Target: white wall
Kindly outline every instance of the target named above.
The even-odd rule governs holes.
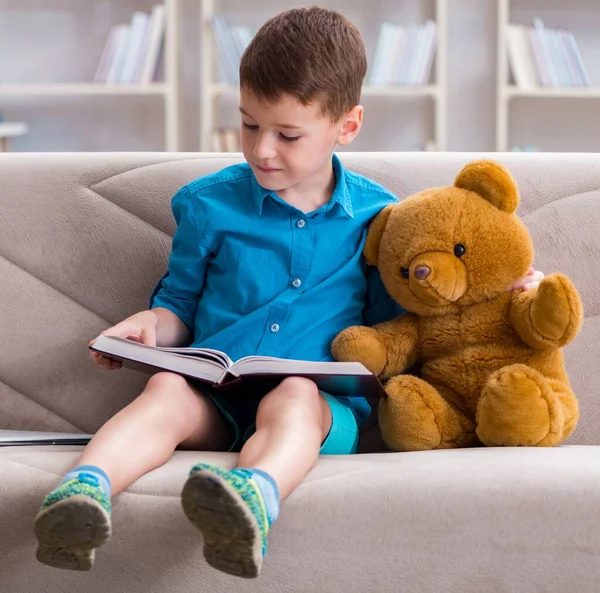
[[[41,82],[86,81],[92,77],[110,27],[117,22],[127,22],[135,9],[149,10],[156,0],[85,0],[0,0],[0,82]],[[90,97],[38,101],[15,98],[0,100],[0,112],[8,119],[28,121],[31,133],[13,142],[13,150],[163,150],[162,98]],[[448,97],[449,131],[449,150],[493,150],[495,141],[496,59],[496,0],[449,0]],[[353,149],[408,150],[414,139],[425,139],[432,134],[433,108],[428,99],[394,101],[389,99],[369,98],[364,101],[366,109],[365,126]],[[182,21],[184,100],[183,150],[198,150],[198,25],[197,0],[179,0],[185,17]],[[363,32],[368,51],[372,55],[379,21],[383,18],[398,19],[421,18],[433,15],[434,0],[323,0],[323,5],[342,10],[356,22]],[[290,0],[215,0],[231,18],[258,25],[271,14],[298,2]],[[538,107],[524,104],[515,109],[514,135],[518,138],[523,118],[530,112],[538,113]],[[540,133],[553,134],[547,120],[556,117],[550,105],[550,114],[538,115]],[[588,104],[584,115],[600,121],[600,108]],[[237,118],[235,100],[223,113],[226,122]],[[586,134],[586,119],[573,127],[578,133]],[[537,6],[540,0],[526,0]]]
[[[495,144],[496,80],[496,17],[497,7],[496,0],[449,0],[448,97],[448,129],[449,149],[455,151],[493,151]]]

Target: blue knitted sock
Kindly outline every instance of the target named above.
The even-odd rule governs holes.
[[[108,499],[111,497],[111,486],[110,479],[106,473],[99,467],[92,465],[83,465],[75,468],[66,474],[60,482],[59,486],[75,478],[79,478],[83,473],[84,479],[86,476],[93,476],[97,481],[99,486]]]
[[[65,475],[58,486],[44,498],[41,508],[43,510],[58,502],[66,499],[72,496],[79,495],[87,496],[95,500],[110,514],[112,506],[110,498],[111,494],[111,488],[110,479],[104,471],[96,466],[87,465],[77,467]]]
[[[279,515],[280,502],[278,486],[272,477],[262,470],[255,468],[245,468],[251,475],[251,477],[259,487],[265,503],[269,525],[272,525]]]

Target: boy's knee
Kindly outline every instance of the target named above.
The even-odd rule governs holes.
[[[172,391],[180,391],[187,387],[187,381],[182,376],[169,372],[160,372],[151,376],[147,384],[146,391],[151,390],[157,393],[169,393]]]
[[[150,378],[144,391],[140,397],[143,398],[145,405],[159,414],[163,414],[171,416],[176,415],[185,415],[197,407],[197,402],[199,395],[193,390],[182,376],[167,372],[162,372],[154,375]]]
[[[315,383],[308,379],[300,377],[287,377],[273,390],[261,400],[260,406],[264,407],[272,403],[284,403],[288,406],[304,405],[319,406],[322,398]]]
[[[286,377],[279,385],[280,389],[288,394],[295,394],[300,397],[311,398],[319,398],[320,396],[318,389],[315,383],[309,379],[301,377]]]

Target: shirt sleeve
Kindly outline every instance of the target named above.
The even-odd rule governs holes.
[[[378,270],[375,266],[367,266],[367,295],[365,307],[363,313],[363,317],[365,325],[370,326],[390,320],[405,312],[407,312],[391,298],[384,286]]]
[[[206,269],[211,250],[211,241],[210,234],[206,232],[205,216],[200,220],[198,211],[200,207],[199,202],[191,193],[188,187],[184,186],[173,197],[171,207],[177,226],[172,242],[172,248],[166,273],[157,284],[150,298],[149,308],[160,307],[167,308],[177,315],[190,331],[194,331],[194,322],[198,305],[204,284]]]

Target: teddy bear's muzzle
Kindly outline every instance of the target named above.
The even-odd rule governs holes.
[[[421,301],[428,305],[438,307],[453,303],[462,297],[466,292],[468,287],[467,280],[467,269],[463,262],[453,254],[445,252],[429,252],[415,257],[409,266],[409,284],[411,292]]]

